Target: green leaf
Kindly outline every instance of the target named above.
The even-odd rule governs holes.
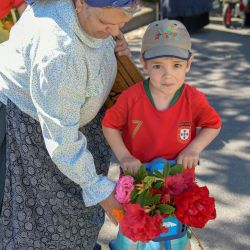
[[[138,194],[140,195],[142,193],[146,191],[144,189],[140,189],[142,190],[139,190]]]
[[[153,173],[149,172],[148,171],[148,176],[154,176],[155,178],[155,175]]]
[[[161,189],[163,184],[162,182],[158,181],[153,184],[153,188],[157,189]]]
[[[135,189],[131,192],[130,196],[132,203],[135,202],[140,190]]]
[[[148,189],[145,193],[144,199],[145,197],[144,205],[152,206],[154,203],[154,198],[150,191]]]
[[[138,181],[142,181],[147,175],[148,177],[148,173],[144,165],[143,164],[139,167],[141,168],[134,174],[130,174],[134,177],[134,179]]]
[[[160,171],[156,170],[155,170],[154,173],[155,176],[162,179],[165,177],[163,175]]]
[[[154,182],[155,180],[155,176],[146,176],[143,180],[143,182]]]
[[[167,162],[164,167],[163,172],[163,177],[165,178],[169,175],[170,169],[171,168],[169,163]]]
[[[161,198],[161,194],[157,194],[153,196],[153,202],[154,204],[158,204],[159,203]]]
[[[161,212],[162,213],[169,215],[175,214],[174,213],[175,209],[174,207],[167,204],[160,204],[156,206],[158,207],[158,208]]]
[[[143,207],[146,199],[145,198],[146,194],[146,190],[143,190],[142,193],[141,193],[137,196],[136,203],[141,204]]]
[[[170,169],[169,175],[170,174],[171,175],[175,175],[183,172],[183,165],[181,164],[177,164],[175,165],[171,168]]]
[[[153,183],[155,182],[155,177],[153,176],[146,176],[143,181],[145,189],[147,189],[151,188]]]

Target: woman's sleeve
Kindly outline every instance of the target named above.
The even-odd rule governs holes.
[[[92,154],[88,151],[86,137],[79,131],[80,121],[80,111],[82,104],[84,106],[86,81],[86,69],[84,64],[80,65],[72,59],[67,58],[64,54],[59,52],[54,58],[48,57],[44,58],[37,63],[32,65],[30,88],[32,100],[36,108],[47,150],[50,156],[61,172],[73,181],[81,186],[83,198],[86,206],[92,206],[107,198],[113,191],[115,184],[106,177],[97,175]]]

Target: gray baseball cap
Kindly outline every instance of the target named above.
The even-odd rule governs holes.
[[[187,30],[183,24],[177,20],[173,20],[163,19],[163,20],[152,22],[148,27],[143,37],[142,44],[141,53],[144,60],[150,60],[155,58],[164,57],[172,57],[179,58],[185,60],[189,60],[191,53],[191,39],[189,34]]]

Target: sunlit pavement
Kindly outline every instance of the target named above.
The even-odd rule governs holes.
[[[210,24],[204,29],[199,32],[191,33],[193,49],[195,56],[191,71],[187,77],[187,81],[198,88],[205,93],[211,103],[222,116],[223,126],[221,133],[213,143],[201,154],[201,163],[197,170],[197,180],[200,185],[207,185],[210,191],[211,195],[215,197],[217,210],[217,220],[208,223],[205,229],[199,230],[195,230],[207,249],[216,250],[246,250],[250,249],[250,29],[243,28],[242,30],[239,19],[234,19],[233,28],[229,29],[224,28],[219,17],[213,17]],[[141,37],[146,27],[142,27],[126,34],[133,56],[134,62],[138,64]],[[107,218],[99,237],[99,242],[104,250],[108,249],[108,242],[115,237],[117,229]],[[110,170],[110,174],[111,178],[117,178],[118,170],[117,166],[113,165]],[[198,250],[199,248],[195,240],[192,240],[192,250]]]

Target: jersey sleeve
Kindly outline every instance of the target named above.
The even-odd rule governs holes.
[[[197,94],[192,103],[192,108],[195,126],[197,127],[206,128],[212,128],[216,129],[220,128],[222,124],[221,119],[219,115],[215,110],[209,103],[207,99],[203,93],[199,92],[197,92]]]
[[[129,97],[127,91],[124,91],[118,98],[115,104],[110,108],[106,111],[102,124],[103,126],[111,128],[116,129],[122,130],[125,125],[126,125],[127,121],[128,113]]]

